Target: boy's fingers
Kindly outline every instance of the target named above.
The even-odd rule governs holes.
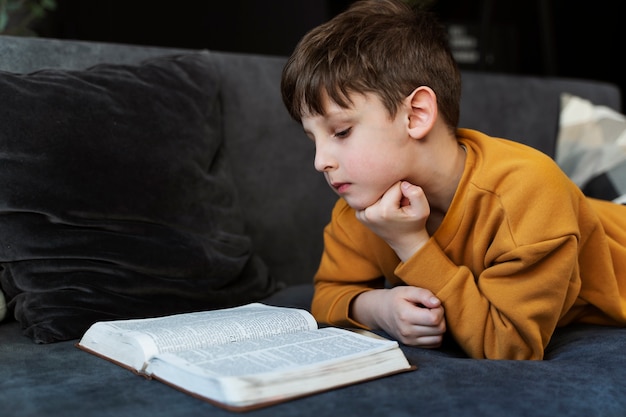
[[[422,305],[427,308],[435,308],[441,306],[441,301],[429,290],[422,288],[408,286],[404,287],[406,290],[404,295],[405,299],[413,303]]]
[[[388,189],[383,195],[381,199],[381,202],[386,205],[389,204],[396,205],[398,201],[402,198],[403,194],[400,188],[400,183],[397,183]]]
[[[422,188],[416,185],[412,184],[407,181],[402,181],[400,188],[403,196],[401,201],[406,201],[408,204],[401,204],[401,208],[402,207],[409,205],[414,208],[418,209],[421,208],[425,208],[423,204],[427,204]]]

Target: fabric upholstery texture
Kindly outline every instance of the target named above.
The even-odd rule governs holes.
[[[0,289],[0,321],[2,321],[6,316],[7,311],[6,300],[3,292]]]
[[[559,120],[559,130],[557,138],[556,160],[563,170],[583,191],[587,196],[608,200],[614,200],[626,195],[626,116],[606,106],[597,105],[590,101],[565,92],[561,97],[561,110]]]
[[[250,238],[244,233],[243,219],[222,144],[220,97],[220,81],[208,51],[149,59],[138,65],[100,65],[84,70],[67,71],[50,69],[23,75],[0,72],[0,127],[0,284],[11,310],[27,335],[40,344],[80,337],[89,325],[98,320],[153,316],[200,309],[220,308],[255,301],[272,293],[276,289],[264,263],[252,250]]]

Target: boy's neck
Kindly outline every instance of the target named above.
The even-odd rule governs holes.
[[[428,232],[432,235],[439,227],[445,216],[451,204],[461,179],[464,171],[467,152],[466,148],[455,137],[455,142],[454,146],[448,149],[452,151],[448,155],[445,173],[442,179],[442,187],[430,195],[427,189],[425,192],[430,204],[431,213],[428,220],[427,225]]]

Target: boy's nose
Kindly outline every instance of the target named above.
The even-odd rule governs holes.
[[[315,169],[320,172],[325,172],[331,170],[337,164],[333,162],[332,158],[321,146],[316,146],[314,165]]]

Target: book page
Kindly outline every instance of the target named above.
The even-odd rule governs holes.
[[[214,376],[237,376],[258,374],[292,368],[318,364],[322,362],[333,360],[342,361],[348,357],[370,353],[374,350],[383,350],[396,347],[398,342],[364,336],[347,330],[329,327],[313,331],[302,332],[297,335],[286,334],[254,340],[248,340],[235,343],[183,351],[168,356],[169,360],[188,363],[197,366],[203,374]]]
[[[115,321],[96,323],[86,332],[79,345],[137,369],[138,363],[137,352],[130,354],[115,353],[125,346],[133,346],[133,350],[143,350],[141,357],[142,365],[146,359],[159,353],[212,346],[284,333],[293,333],[317,328],[317,323],[307,310],[270,306],[259,303],[253,303],[244,306],[203,312],[180,314],[157,318]]]
[[[308,331],[293,335],[288,334],[201,349],[159,355],[152,359],[146,370],[156,378],[203,397],[233,405],[241,405],[281,397],[288,397],[401,370],[407,370],[412,367],[398,348],[397,342],[384,339],[373,338],[338,328],[323,328],[317,331]]]

